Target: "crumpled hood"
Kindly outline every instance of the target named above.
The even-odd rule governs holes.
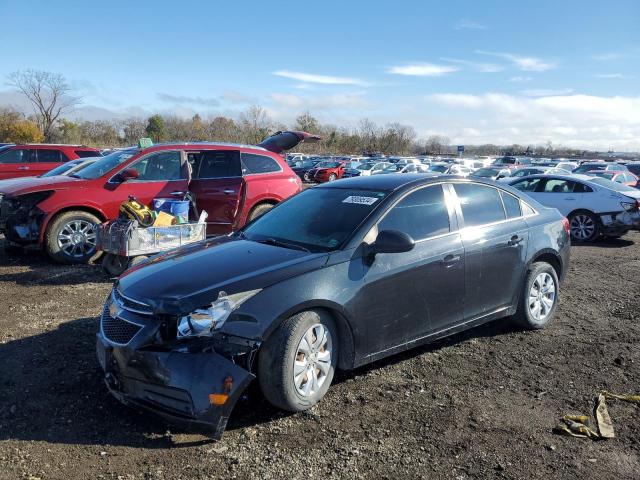
[[[216,300],[220,291],[230,294],[264,288],[284,280],[322,267],[326,262],[328,255],[324,253],[312,253],[268,245],[226,236],[221,236],[157,256],[148,261],[123,273],[118,282],[120,292],[126,296],[150,305],[157,314],[182,315],[207,305]]]
[[[47,190],[55,190],[69,188],[77,188],[79,183],[83,183],[85,180],[68,176],[60,175],[61,176],[43,177],[27,177],[0,181],[0,193],[11,196]]]

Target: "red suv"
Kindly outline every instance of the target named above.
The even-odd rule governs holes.
[[[318,183],[322,183],[342,178],[345,170],[348,166],[349,161],[333,160],[327,160],[319,163],[312,169],[308,171],[309,178]]]
[[[0,149],[0,180],[18,177],[33,176],[38,176],[70,160],[80,158],[101,156],[99,149],[76,145],[36,144],[25,144],[23,145],[13,145],[5,146]]]
[[[53,258],[64,263],[86,263],[96,255],[96,226],[100,223],[117,217],[120,204],[131,196],[148,205],[156,198],[176,197],[182,199],[187,192],[191,193],[199,210],[208,211],[207,228],[209,234],[229,233],[267,211],[274,205],[301,190],[301,182],[279,153],[305,140],[315,140],[319,138],[302,132],[278,132],[256,146],[216,143],[161,144],[145,148],[131,148],[115,151],[75,174],[48,178],[34,178],[30,182],[0,189],[0,230],[9,241],[20,244],[36,244],[44,247]]]

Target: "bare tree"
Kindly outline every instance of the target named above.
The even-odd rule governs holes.
[[[11,73],[7,76],[8,84],[21,92],[31,103],[34,109],[39,126],[48,142],[52,137],[54,124],[63,112],[68,111],[80,103],[81,99],[71,95],[71,88],[64,77],[60,74],[39,70],[30,69]]]
[[[253,105],[240,115],[240,124],[243,137],[245,142],[252,144],[258,143],[267,136],[273,123],[271,119],[264,108],[258,105]]]

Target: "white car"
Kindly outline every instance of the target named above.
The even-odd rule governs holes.
[[[578,167],[578,163],[576,162],[560,162],[554,167],[557,169],[566,170],[564,171],[571,172]]]
[[[355,169],[360,171],[360,176],[368,176],[378,174],[393,164],[386,162],[376,162],[374,163],[365,163],[358,165]]]
[[[601,235],[609,237],[620,237],[632,229],[640,229],[640,190],[601,178],[577,174],[555,175],[543,174],[529,176],[511,181],[511,186],[529,195],[544,206],[556,208],[569,219],[571,238],[578,241],[594,241]]]

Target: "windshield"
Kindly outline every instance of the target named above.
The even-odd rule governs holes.
[[[493,165],[512,165],[516,163],[516,159],[512,157],[503,157],[496,159],[493,163]]]
[[[573,173],[583,173],[588,172],[594,170],[604,170],[606,167],[606,165],[596,164],[584,164],[577,167],[577,168],[573,170]]]
[[[74,177],[86,179],[96,179],[106,174],[139,152],[140,150],[136,148],[129,149],[116,151],[104,157],[87,167],[73,174]]]
[[[84,160],[72,160],[61,165],[41,175],[40,177],[50,177],[60,175],[62,175],[76,166]]]
[[[609,180],[613,180],[615,174],[610,172],[602,171],[595,171],[591,172],[588,172],[588,174],[597,177],[604,178]]]
[[[340,166],[340,162],[332,161],[322,161],[316,165],[316,168],[335,168],[339,166]]]
[[[385,196],[386,192],[351,189],[329,188],[311,188],[298,194],[249,225],[243,231],[243,237],[253,241],[263,241],[271,239],[304,247],[314,251],[330,251],[339,248],[364,220],[380,203]]]
[[[362,170],[369,170],[373,168],[373,164],[369,163],[365,163],[367,164],[362,164],[357,167],[357,169]]]
[[[475,176],[480,177],[491,177],[495,176],[499,173],[499,169],[484,168],[482,168],[477,170],[471,175]]]
[[[596,177],[592,177],[589,181],[593,183],[607,188],[618,192],[631,191],[637,192],[638,190],[630,186],[620,183],[614,182],[610,180],[604,178]]]
[[[449,167],[445,165],[433,165],[429,166],[429,171],[434,172],[442,173],[446,172]]]

